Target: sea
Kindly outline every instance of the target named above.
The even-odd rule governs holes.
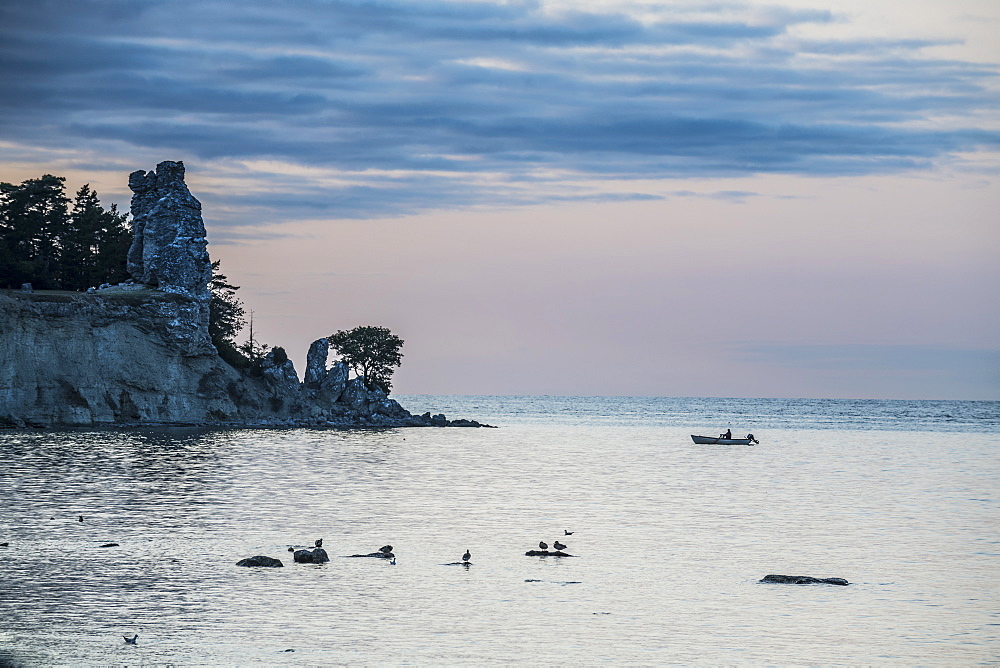
[[[587,397],[405,396],[398,399],[409,410],[478,420],[497,427],[346,430],[284,429],[0,430],[0,566],[0,666],[465,666],[516,665],[737,666],[971,666],[1000,663],[1000,402]],[[731,428],[735,437],[753,432],[757,445],[695,445],[690,435],[715,436]],[[289,548],[311,546],[319,538],[332,560],[320,565],[294,563]],[[767,574],[845,578],[850,585],[760,583]],[[282,559],[283,568],[239,568],[235,562],[258,554]],[[525,552],[559,540],[570,557],[526,556]],[[353,558],[389,544],[397,559]]]

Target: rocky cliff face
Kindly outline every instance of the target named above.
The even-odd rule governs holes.
[[[136,171],[130,177],[135,238],[127,262],[135,281],[86,293],[0,291],[0,426],[80,426],[165,424],[364,426],[481,426],[470,420],[448,421],[441,415],[413,416],[381,391],[368,391],[358,379],[349,380],[348,367],[340,362],[327,369],[327,339],[318,339],[310,348],[306,383],[300,383],[291,361],[272,350],[261,364],[240,372],[219,357],[208,333],[210,262],[199,204],[185,186],[183,163],[163,162],[152,172]]]
[[[338,362],[329,370],[314,368],[313,384],[300,383],[290,360],[265,359],[259,368],[246,373],[228,366],[204,340],[205,333],[191,328],[192,316],[197,317],[199,300],[142,286],[121,286],[89,294],[45,292],[28,293],[0,292],[0,426],[96,426],[152,424],[191,425],[414,426],[480,426],[470,421],[449,422],[442,416],[413,416],[381,391],[368,391],[358,379],[349,380],[346,366]],[[315,346],[325,348],[325,340]]]

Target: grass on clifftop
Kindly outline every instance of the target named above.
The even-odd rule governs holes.
[[[18,289],[7,289],[0,292],[10,297],[33,302],[66,303],[79,302],[89,300],[101,300],[114,301],[127,304],[139,304],[150,301],[184,302],[191,299],[181,294],[163,292],[152,288],[129,289],[113,287],[91,293],[62,290],[36,290],[30,293],[22,292]]]

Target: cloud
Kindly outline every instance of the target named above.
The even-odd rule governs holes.
[[[686,197],[710,199],[741,204],[754,197],[759,197],[760,193],[749,191],[732,190],[716,191],[707,193],[703,193],[687,190],[678,190],[669,194],[678,197]]]
[[[554,182],[732,176],[772,173],[807,175],[862,175],[926,169],[1000,143],[1000,133],[985,124],[1000,108],[996,65],[930,58],[924,52],[949,40],[909,39],[825,40],[793,36],[796,26],[821,26],[839,19],[827,12],[728,4],[699,9],[646,5],[643,15],[607,10],[560,10],[535,2],[490,2],[306,0],[292,7],[261,1],[196,3],[179,13],[173,3],[114,0],[55,0],[35,3],[4,3],[0,12],[0,153],[5,140],[42,148],[98,146],[117,151],[109,163],[155,152],[196,165],[273,160],[352,175],[352,183],[331,188],[307,175],[287,182],[283,197],[260,198],[245,205],[362,218],[440,208],[576,199],[628,198],[615,192],[560,192]]]

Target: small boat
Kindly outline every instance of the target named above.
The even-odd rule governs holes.
[[[750,438],[737,439],[733,438],[706,437],[695,435],[690,435],[695,444],[709,444],[732,445],[749,445],[759,443],[756,439]]]

